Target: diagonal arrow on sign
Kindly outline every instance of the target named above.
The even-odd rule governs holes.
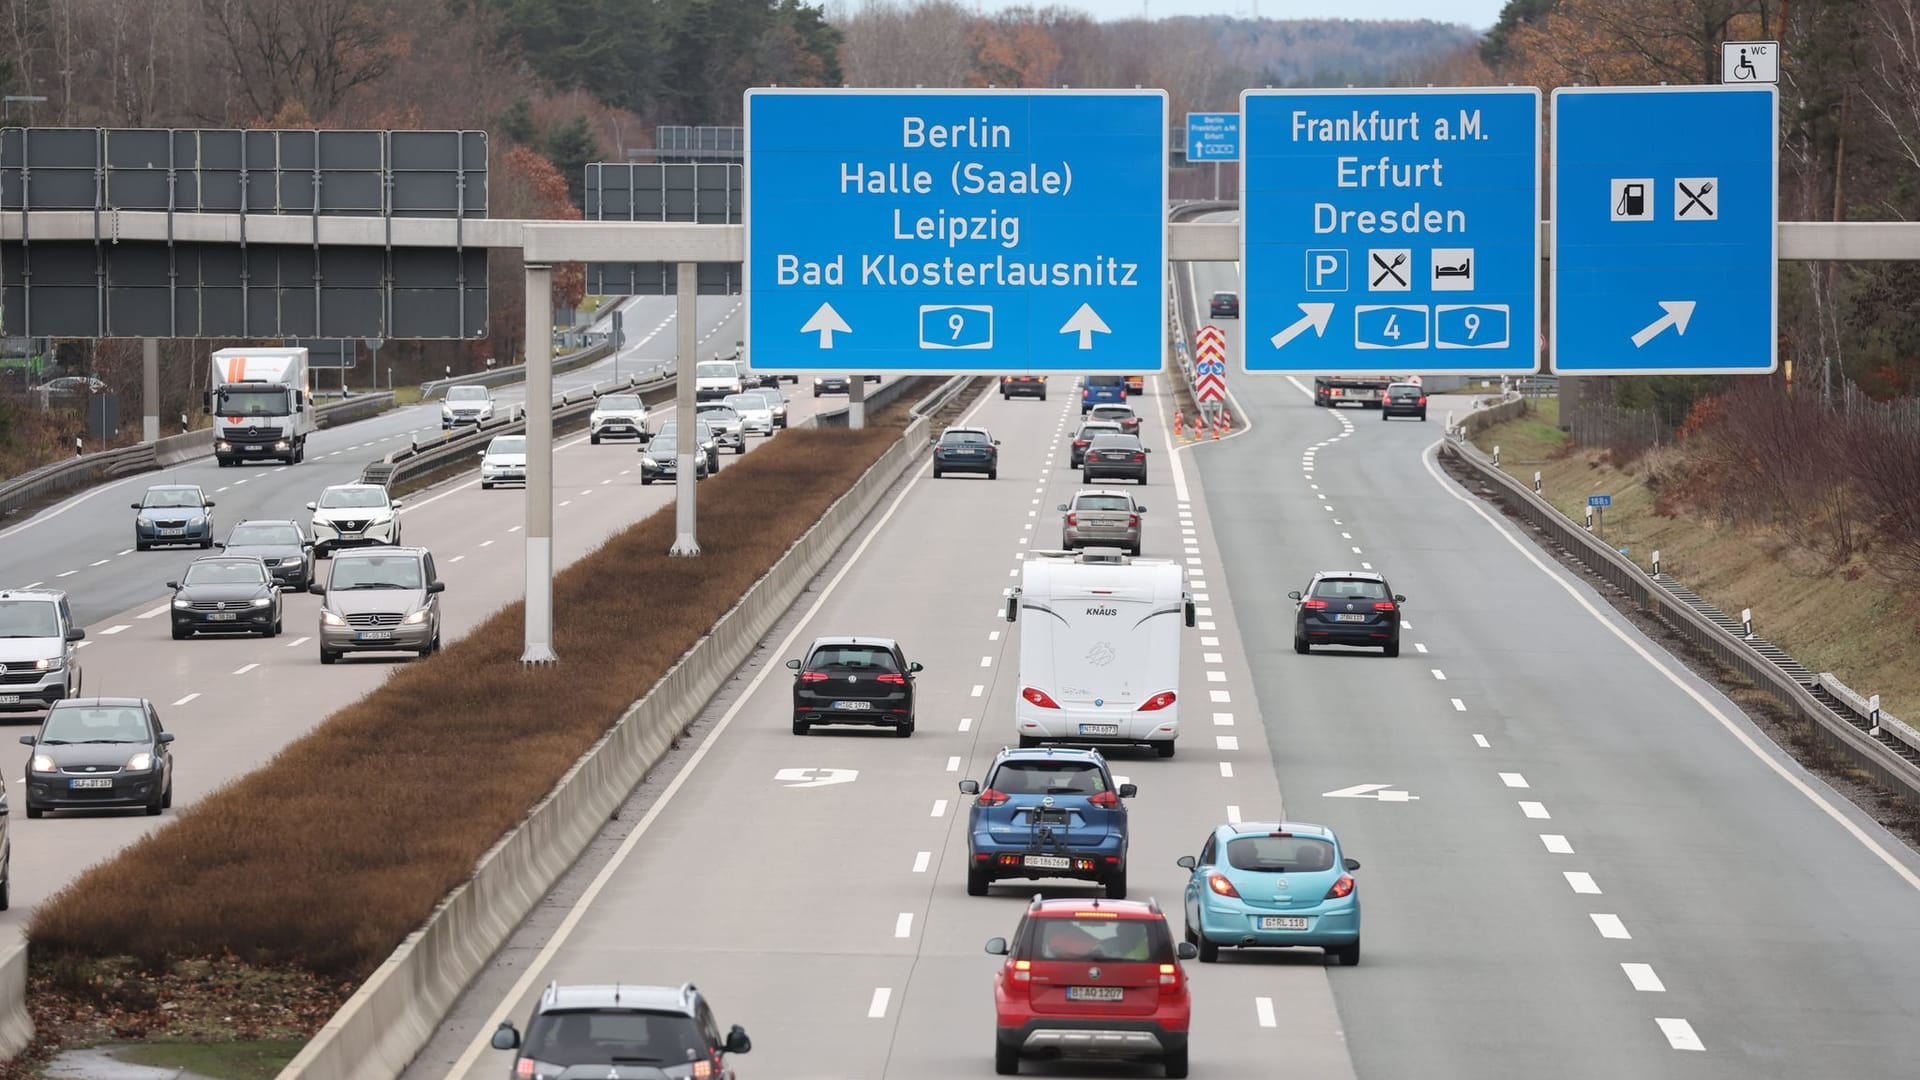
[[[1677,336],[1683,336],[1696,307],[1696,301],[1657,301],[1666,314],[1630,336],[1635,347],[1642,347],[1670,327],[1674,329]]]
[[[1274,348],[1280,349],[1311,327],[1316,337],[1322,336],[1334,310],[1336,305],[1331,303],[1300,303],[1296,306],[1303,312],[1303,317],[1272,336],[1271,343]]]

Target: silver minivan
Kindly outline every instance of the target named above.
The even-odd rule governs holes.
[[[441,649],[441,614],[439,596],[446,586],[437,577],[433,557],[427,549],[416,547],[384,547],[343,550],[336,555],[328,582],[311,584],[309,591],[323,597],[318,630],[321,663],[335,664],[345,652],[409,651],[426,658]]]
[[[84,630],[74,625],[66,594],[61,590],[0,590],[0,713],[45,711],[56,702],[78,695],[82,684],[75,643],[85,638]]]

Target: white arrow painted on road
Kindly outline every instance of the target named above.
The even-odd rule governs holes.
[[[830,303],[823,303],[802,327],[800,333],[819,333],[819,348],[830,350],[833,346],[833,333],[852,333],[851,329]]]
[[[1079,333],[1078,350],[1088,350],[1092,349],[1092,337],[1094,333],[1111,334],[1110,328],[1088,304],[1083,303],[1059,330],[1061,334]]]
[[[1360,784],[1323,793],[1323,797],[1332,798],[1361,798],[1376,799],[1380,801],[1416,801],[1420,798],[1400,790],[1389,790],[1390,784]]]
[[[790,787],[819,787],[852,782],[857,778],[858,771],[853,769],[821,768],[788,768],[779,770],[775,775],[774,780],[786,783]]]
[[[1331,303],[1298,303],[1298,307],[1303,313],[1303,317],[1276,334],[1271,338],[1271,343],[1275,349],[1281,348],[1310,328],[1314,331],[1316,337],[1323,336],[1336,305]]]
[[[1674,327],[1677,337],[1684,334],[1696,306],[1696,301],[1658,301],[1659,305],[1667,314],[1633,334],[1631,340],[1636,347],[1641,347],[1670,327]]]

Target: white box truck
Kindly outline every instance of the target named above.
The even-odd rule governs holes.
[[[206,408],[214,420],[214,450],[220,467],[248,460],[274,459],[293,465],[304,458],[304,443],[316,426],[310,383],[308,349],[285,346],[281,348],[228,348],[212,352],[212,379]]]
[[[1079,552],[1035,551],[1023,565],[1021,586],[1006,590],[1006,620],[1020,624],[1019,693],[1015,703],[1015,728],[1022,748],[1050,743],[1149,745],[1163,757],[1173,756],[1178,735],[1182,630],[1195,625],[1195,612],[1182,565],[1169,560],[1127,557],[1117,548],[1095,548]]]

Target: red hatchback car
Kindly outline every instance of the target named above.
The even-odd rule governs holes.
[[[1183,1078],[1189,1075],[1188,1044],[1191,1004],[1183,961],[1199,955],[1194,944],[1175,942],[1158,902],[1086,899],[1044,899],[1035,895],[1010,941],[996,937],[985,944],[987,953],[1007,957],[995,979],[996,1028],[995,1069],[999,1075],[1017,1075],[1022,1059],[1087,1059],[1163,1063],[1166,1077]]]

